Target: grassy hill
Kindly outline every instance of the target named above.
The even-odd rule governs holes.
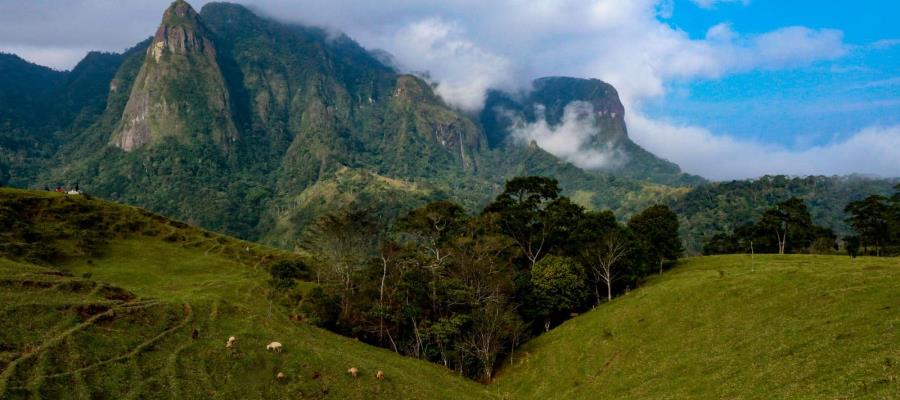
[[[856,258],[821,256],[756,256],[752,263],[749,255],[693,258],[645,286],[575,319],[523,346],[500,374],[496,384],[507,398],[625,399],[704,398],[762,399],[783,398],[866,398],[879,399],[900,398],[900,259]]]
[[[267,294],[268,265],[274,260],[304,257],[196,229],[137,209],[83,197],[0,188],[0,270],[0,398],[342,398],[442,398],[569,399],[620,398],[899,398],[900,388],[900,259],[794,256],[734,256],[693,258],[612,302],[568,322],[518,349],[491,386],[478,385],[435,365],[399,356],[292,320],[290,308],[270,304]],[[266,343],[279,340],[286,347],[283,354],[265,352]],[[351,366],[362,370],[357,380],[345,372]],[[227,350],[225,340],[236,335],[237,347]],[[386,371],[386,381],[373,379],[376,370]],[[282,383],[274,379],[278,371],[288,375]]]
[[[265,283],[269,261],[298,256],[213,234],[131,208],[82,197],[40,192],[0,189],[0,222],[6,228],[0,234],[0,398],[224,398],[333,398],[352,399],[385,398],[489,398],[485,388],[432,364],[403,357],[292,320],[283,307],[270,307]],[[266,353],[265,346],[271,341],[284,343],[283,354]],[[354,380],[346,372],[349,367],[359,367],[362,376]],[[232,335],[237,337],[237,347],[227,350],[224,342]],[[382,369],[388,378],[378,382],[373,376]],[[287,380],[276,382],[276,373],[285,372]]]

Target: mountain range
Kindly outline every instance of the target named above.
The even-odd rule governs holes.
[[[541,175],[558,179],[568,195],[584,207],[613,209],[622,218],[652,203],[670,203],[686,219],[702,214],[707,222],[686,225],[689,249],[697,249],[702,236],[738,223],[735,218],[715,217],[736,202],[716,202],[715,196],[731,196],[726,183],[710,183],[641,148],[629,138],[625,122],[625,110],[614,87],[599,80],[555,77],[536,79],[529,90],[520,92],[490,91],[481,113],[464,112],[443,101],[428,78],[402,73],[388,63],[383,53],[368,51],[347,36],[315,27],[284,23],[260,16],[242,5],[209,2],[198,14],[187,2],[177,0],[165,12],[156,34],[121,54],[92,52],[71,71],[56,71],[27,62],[14,55],[0,53],[0,185],[38,188],[76,185],[94,195],[135,205],[212,230],[290,248],[310,219],[342,207],[369,207],[387,220],[434,199],[452,199],[477,212],[512,176]],[[832,211],[869,193],[890,192],[894,180],[816,177],[812,179],[757,180],[747,185],[769,195],[739,202],[746,219],[789,194],[806,196],[825,224],[846,232],[843,217]],[[574,132],[579,141],[574,152],[554,151],[544,138]],[[822,186],[831,191],[808,190]]]

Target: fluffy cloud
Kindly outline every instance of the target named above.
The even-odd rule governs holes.
[[[566,106],[560,123],[554,126],[548,125],[541,105],[537,111],[538,119],[532,123],[527,123],[522,119],[515,116],[509,115],[513,122],[511,134],[526,145],[533,141],[543,149],[577,166],[587,169],[597,169],[613,167],[620,165],[626,161],[625,155],[613,149],[612,144],[599,148],[593,144],[593,138],[599,133],[596,120],[596,115],[592,104],[587,102],[575,101]]]
[[[725,135],[718,135],[702,128],[652,120],[639,115],[632,115],[628,120],[634,138],[650,151],[659,154],[665,154],[670,160],[679,164],[686,172],[700,174],[711,179],[751,178],[774,173],[794,175],[843,175],[855,173],[879,175],[900,175],[900,126],[878,127],[869,127],[853,134],[847,138],[832,141],[826,144],[798,150],[766,144]]]
[[[427,71],[428,75],[436,79],[438,94],[446,101],[468,111],[478,111],[483,107],[487,91],[492,88],[501,89],[512,89],[516,86],[512,72],[512,62],[508,59],[484,50],[465,38],[459,27],[436,18],[432,18],[409,24],[389,37],[377,39],[381,47],[388,48],[403,69],[410,71]]]

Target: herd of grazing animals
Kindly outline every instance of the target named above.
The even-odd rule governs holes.
[[[265,346],[267,351],[273,351],[276,353],[282,353],[283,346],[280,342],[274,341]],[[226,348],[234,348],[236,343],[236,336],[230,336],[226,343]],[[354,378],[358,378],[359,369],[355,367],[350,367],[347,372]],[[376,380],[383,381],[385,378],[384,371],[378,370],[375,375]],[[286,379],[286,375],[282,372],[278,372],[275,378],[279,381],[283,381]]]

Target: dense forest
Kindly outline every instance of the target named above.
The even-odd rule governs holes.
[[[516,346],[571,317],[638,285],[645,276],[663,269],[666,261],[677,259],[682,251],[677,217],[667,206],[653,206],[631,218],[626,225],[618,222],[610,211],[587,211],[561,194],[557,181],[548,178],[530,177],[510,179],[503,192],[478,214],[468,215],[462,207],[449,201],[432,202],[401,217],[394,226],[387,228],[365,208],[329,214],[315,221],[299,241],[316,259],[316,285],[300,300],[299,289],[292,287],[293,278],[306,267],[281,263],[272,268],[271,288],[276,297],[318,326],[409,356],[433,361],[472,378],[490,381],[497,363],[506,356],[513,357]]]
[[[808,206],[803,200],[793,197],[765,210],[757,221],[741,225],[730,232],[720,232],[710,238],[704,245],[704,254],[728,254],[753,252],[786,254],[795,253],[833,254],[841,250],[854,257],[858,255],[888,256],[900,254],[900,185],[897,185],[892,197],[875,194],[861,200],[850,202],[843,210],[846,222],[854,231],[841,238],[829,227],[815,225]]]

